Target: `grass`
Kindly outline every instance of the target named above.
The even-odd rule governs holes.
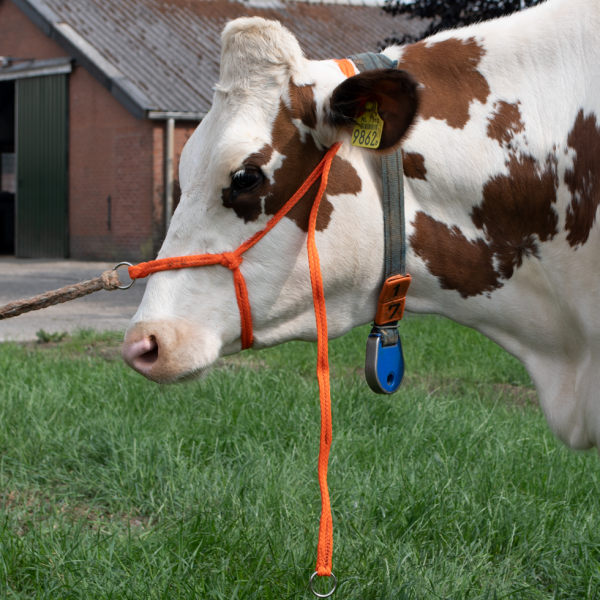
[[[319,414],[314,345],[295,343],[224,360],[210,376],[198,383],[167,387],[149,383],[118,361],[118,335],[83,331],[58,343],[0,346],[0,598],[97,599],[311,599],[306,582],[314,567],[320,505],[316,475]],[[375,396],[367,388],[361,373],[367,329],[358,329],[331,344],[334,435],[329,478],[335,529],[334,570],[341,583],[335,598],[366,600],[600,599],[599,468],[597,455],[570,452],[553,439],[535,402],[528,376],[518,362],[477,333],[443,319],[411,317],[401,324],[409,379],[394,397]]]

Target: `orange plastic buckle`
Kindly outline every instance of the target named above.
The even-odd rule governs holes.
[[[378,306],[375,318],[375,324],[381,326],[393,322],[401,320],[403,316],[407,292],[411,282],[411,275],[396,275],[389,278],[385,281],[380,294],[378,302]]]

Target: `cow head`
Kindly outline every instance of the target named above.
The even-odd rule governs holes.
[[[333,162],[317,221],[317,244],[319,248],[331,338],[373,318],[383,274],[382,214],[376,152],[350,146],[351,125],[362,103],[376,99],[385,124],[379,151],[390,151],[396,147],[412,121],[417,107],[416,85],[406,72],[395,70],[374,71],[346,79],[334,61],[306,61],[294,36],[277,22],[245,17],[229,23],[223,31],[221,73],[212,108],[184,148],[180,166],[181,199],[158,258],[233,251],[260,229],[297,190],[336,140],[345,142]],[[127,332],[123,349],[124,359],[135,369],[154,381],[172,381],[199,375],[220,356],[240,351],[240,318],[230,270],[219,265],[162,272],[151,276],[142,302]],[[254,348],[266,347],[294,339],[316,340],[316,329],[306,251],[306,235],[309,213],[319,185],[318,180],[304,197],[270,233],[245,254],[242,269],[248,288],[254,331]]]

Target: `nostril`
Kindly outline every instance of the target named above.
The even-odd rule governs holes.
[[[158,344],[154,336],[152,335],[148,337],[144,337],[142,340],[124,345],[123,354],[126,361],[132,366],[138,370],[142,371],[146,371],[152,367],[157,361],[159,357]]]
[[[154,341],[155,347],[145,352],[137,357],[134,361],[135,365],[141,368],[147,368],[152,366],[158,359],[158,345]]]

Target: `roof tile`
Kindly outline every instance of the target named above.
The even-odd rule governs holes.
[[[206,112],[210,107],[213,95],[212,89],[219,77],[220,47],[220,33],[227,21],[244,16],[259,16],[280,21],[295,34],[309,59],[322,59],[344,57],[353,53],[376,50],[383,39],[408,33],[417,34],[426,27],[426,23],[401,16],[392,17],[379,7],[298,2],[284,0],[241,2],[226,0],[40,0],[75,30],[105,58],[150,99],[153,110],[173,112]]]

